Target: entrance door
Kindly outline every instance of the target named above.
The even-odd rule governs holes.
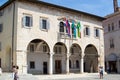
[[[61,73],[61,69],[62,71],[61,66],[61,60],[56,60],[55,63],[55,73],[57,74]]]
[[[117,72],[117,68],[116,61],[109,61],[109,66],[110,70],[108,71],[113,72],[117,73],[115,72]]]
[[[47,67],[47,62],[43,62],[43,74],[47,74],[48,73],[47,70],[48,72]]]

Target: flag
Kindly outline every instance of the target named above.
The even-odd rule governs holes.
[[[71,25],[72,29],[72,33],[75,39],[76,37],[76,27],[74,23],[74,21],[72,21],[72,27]]]
[[[80,33],[81,25],[79,21],[77,24],[77,33],[79,38],[81,38],[81,31]]]
[[[70,25],[68,20],[66,20],[66,31],[70,37]]]

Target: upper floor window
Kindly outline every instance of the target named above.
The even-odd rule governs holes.
[[[120,19],[119,21],[119,29],[120,27]]]
[[[4,12],[4,10],[1,10],[0,12],[0,16],[3,16]]]
[[[95,29],[95,37],[99,37],[100,35],[99,29]]]
[[[114,48],[114,39],[110,39],[110,48]]]
[[[31,15],[25,15],[23,18],[23,26],[26,27],[32,27],[33,23],[33,19]]]
[[[29,50],[30,48],[30,52],[34,52],[35,50],[35,44],[33,43],[31,43],[30,46]]]
[[[0,41],[0,52],[2,48],[1,43]]]
[[[2,32],[3,28],[3,24],[0,24],[0,32]]]
[[[114,30],[114,23],[112,23],[112,30]]]
[[[47,46],[45,45],[43,45],[43,52],[47,52]]]
[[[90,36],[90,29],[91,28],[87,27],[85,29],[85,34],[86,36]]]
[[[61,54],[62,51],[60,50],[62,50],[61,47],[62,46],[56,46],[55,49],[55,53],[57,54]]]
[[[49,28],[49,22],[47,18],[40,18],[40,29],[43,30],[48,30]]]
[[[110,24],[108,24],[108,32],[110,32],[111,31],[110,26]]]
[[[61,22],[59,24],[60,28],[59,26],[59,32],[64,32],[64,24],[65,23]]]

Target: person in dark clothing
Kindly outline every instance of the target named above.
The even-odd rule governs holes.
[[[18,80],[19,76],[18,75],[18,71],[19,67],[17,66],[13,66],[13,76],[14,80]]]
[[[102,66],[100,67],[99,68],[100,79],[103,79],[103,67]]]

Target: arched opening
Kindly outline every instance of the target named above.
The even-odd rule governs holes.
[[[93,72],[98,72],[98,61],[99,55],[98,57],[98,52],[94,45],[89,44],[89,45],[86,46],[85,50],[84,63],[84,72],[95,73]]]
[[[54,73],[56,74],[65,73],[66,59],[67,49],[64,43],[59,42],[54,45],[54,49],[53,50],[55,54],[54,54],[53,58],[54,62],[53,60],[54,66]]]
[[[49,59],[49,54],[50,50],[49,47],[46,42],[40,39],[36,39],[32,40],[28,45],[27,50],[27,63],[28,67],[27,72],[33,74],[48,74]]]
[[[81,60],[80,62],[81,56],[81,49],[79,45],[77,44],[72,44],[72,46],[70,48],[70,52],[71,54],[70,59],[71,63],[71,67],[69,67],[70,71],[70,73],[80,73],[80,67],[81,65],[80,64]],[[69,62],[69,64],[70,64],[70,63]]]

